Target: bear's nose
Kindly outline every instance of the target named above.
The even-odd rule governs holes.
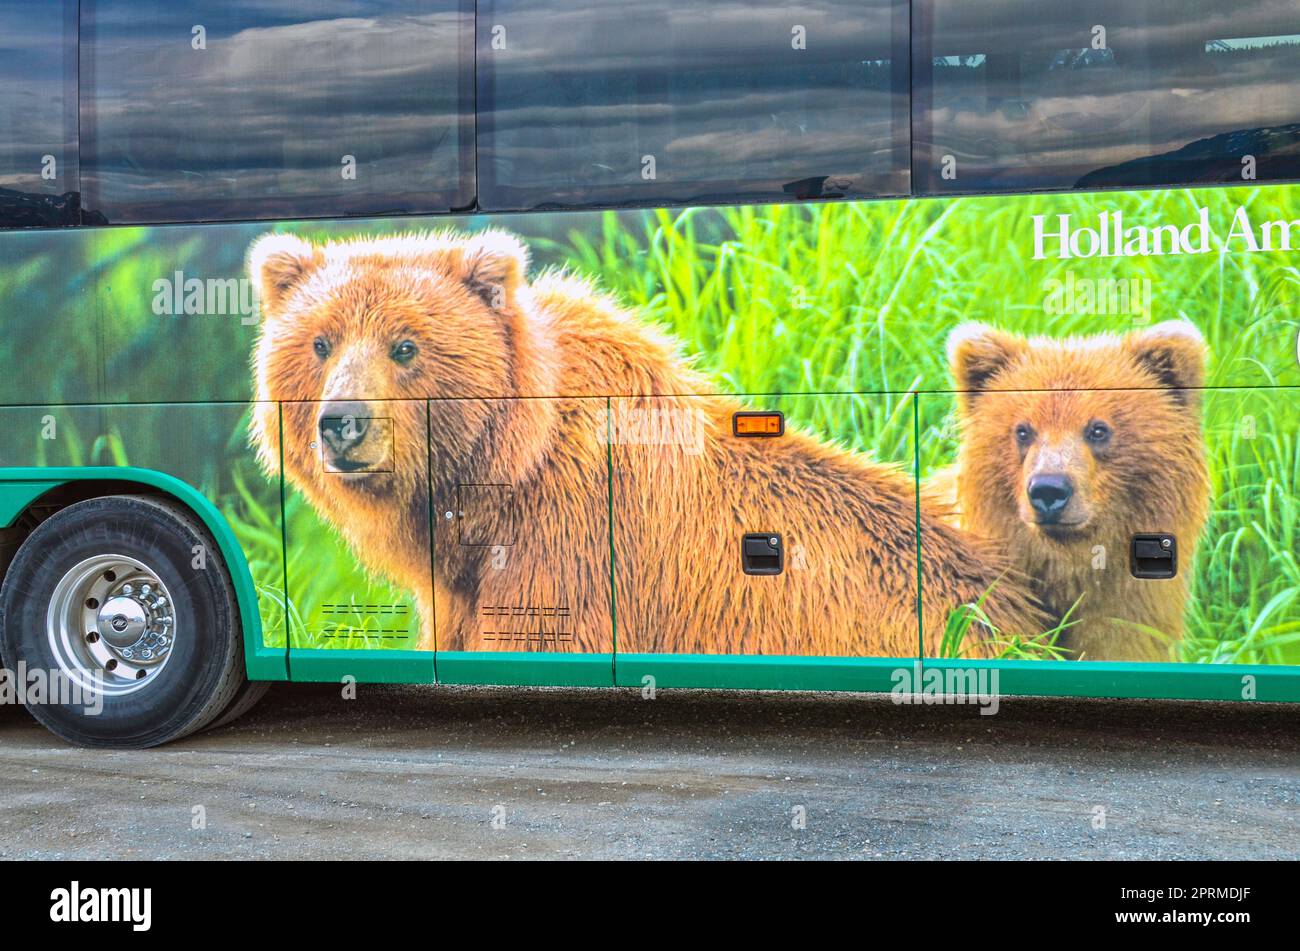
[[[1046,474],[1031,477],[1028,484],[1028,496],[1031,504],[1037,514],[1039,523],[1050,524],[1057,522],[1073,495],[1073,484],[1068,476],[1057,474]]]
[[[335,402],[324,405],[318,418],[318,430],[325,444],[333,453],[340,454],[362,443],[370,424],[370,412],[367,404],[360,402]]]

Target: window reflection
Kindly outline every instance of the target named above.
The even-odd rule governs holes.
[[[707,5],[678,0],[613,3],[603,0],[485,0],[479,3],[477,42],[480,203],[489,210],[587,204],[643,204],[716,200],[806,198],[907,192],[906,38],[907,5],[896,0],[825,0],[805,4],[720,2]]]
[[[973,191],[990,189],[1079,188],[1244,181],[1253,170],[1258,180],[1300,178],[1300,5],[1291,0],[1245,0],[1232,4],[1138,0],[1052,4],[1006,0],[915,0],[914,180],[918,191]]]
[[[472,201],[470,91],[472,21],[459,0],[340,0],[305,5],[287,0],[180,2],[174,0],[91,0],[82,4],[82,141],[86,205],[103,211],[111,221],[253,218],[446,210]]]
[[[0,227],[69,226],[78,222],[76,123],[76,2],[0,0]]]

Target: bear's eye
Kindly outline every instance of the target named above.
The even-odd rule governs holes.
[[[1112,434],[1111,428],[1103,422],[1094,420],[1089,423],[1085,429],[1084,435],[1086,440],[1095,445],[1102,445],[1109,441]]]
[[[394,346],[391,353],[391,358],[400,364],[407,364],[413,359],[417,352],[417,348],[415,344],[409,340],[398,343]]]
[[[327,358],[331,352],[331,348],[329,342],[323,337],[317,337],[313,343],[313,348],[316,355],[322,359]]]
[[[1033,443],[1035,436],[1034,430],[1027,424],[1022,423],[1015,427],[1014,433],[1017,443],[1021,446],[1028,446]]]

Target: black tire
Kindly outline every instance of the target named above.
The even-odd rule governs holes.
[[[271,683],[267,681],[247,681],[244,686],[239,690],[226,709],[210,724],[202,729],[209,730],[219,729],[235,721],[251,710],[262,698],[270,688]]]
[[[136,749],[163,744],[204,728],[249,695],[244,662],[242,628],[230,576],[208,532],[191,512],[172,501],[149,496],[107,496],[73,504],[42,522],[22,544],[0,587],[0,651],[11,664],[25,663],[27,670],[66,670],[49,623],[58,585],[89,560],[109,555],[128,557],[148,566],[169,596],[175,625],[168,658],[160,667],[140,675],[142,685],[123,695],[104,694],[99,715],[91,715],[84,704],[29,704],[29,713],[55,734],[72,743],[90,747]],[[195,544],[205,546],[205,563],[201,569],[193,566]]]

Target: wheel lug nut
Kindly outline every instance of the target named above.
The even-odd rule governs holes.
[[[131,595],[134,590],[134,586],[130,584],[123,585],[122,593],[125,595]]]

